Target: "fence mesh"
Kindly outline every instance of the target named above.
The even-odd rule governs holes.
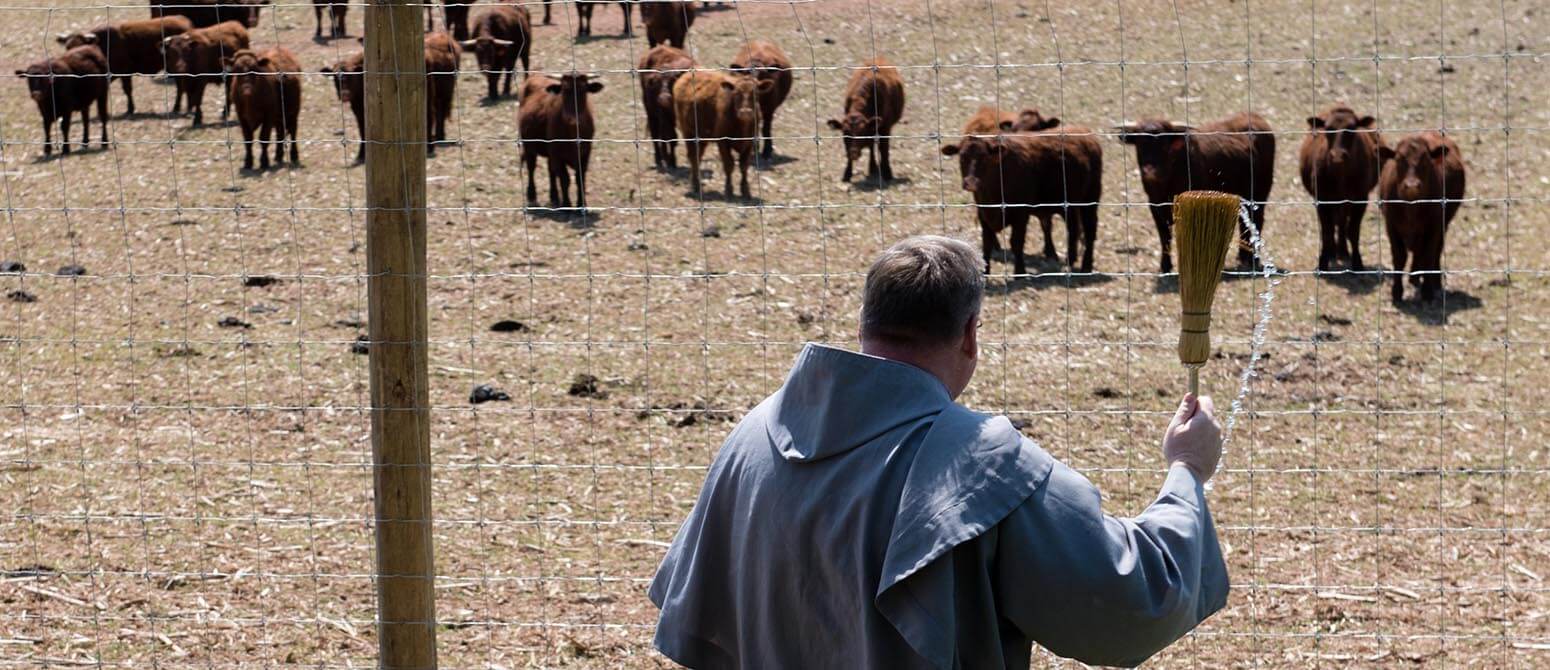
[[[1183,386],[1175,355],[1177,282],[1159,271],[1159,245],[1134,151],[1113,128],[1148,115],[1196,125],[1249,109],[1270,121],[1277,150],[1261,251],[1280,271],[1235,273],[1217,296],[1216,350],[1202,385],[1233,404],[1231,444],[1211,496],[1234,584],[1228,608],[1155,661],[1159,667],[1378,665],[1537,667],[1550,663],[1550,422],[1539,395],[1550,376],[1550,252],[1543,243],[1550,201],[1550,11],[1534,0],[1481,3],[1411,0],[1102,3],[910,0],[701,3],[685,47],[702,68],[724,68],[750,39],[772,40],[790,56],[795,83],[773,121],[774,156],[753,166],[750,199],[724,192],[716,149],[707,151],[703,192],[692,192],[681,145],[678,169],[656,168],[637,64],[649,47],[639,11],[626,38],[619,3],[597,3],[590,35],[580,35],[576,3],[532,3],[532,71],[596,75],[587,210],[526,199],[516,96],[490,100],[475,56],[463,53],[447,136],[429,163],[430,350],[439,644],[442,667],[658,666],[645,587],[732,422],[777,387],[803,341],[853,346],[863,271],[876,252],[907,235],[935,232],[977,242],[980,229],[954,159],[940,153],[979,107],[1032,108],[1098,134],[1104,156],[1094,271],[1070,271],[1061,226],[1050,258],[1037,225],[1028,236],[1028,275],[1014,276],[1008,251],[994,255],[979,375],[961,402],[999,413],[1102,487],[1109,512],[1138,513],[1163,480],[1157,439]],[[134,76],[135,115],[113,82],[105,148],[93,107],[89,148],[45,156],[39,113],[21,77],[0,98],[4,222],[0,230],[0,667],[360,667],[375,659],[363,173],[356,122],[327,71],[360,50],[362,4],[349,4],[343,37],[305,3],[270,2],[248,29],[253,48],[287,47],[300,62],[299,166],[244,170],[241,126],[221,118],[222,84],[205,92],[203,126],[173,111],[180,74]],[[1388,145],[1421,130],[1444,130],[1464,155],[1469,185],[1447,234],[1438,299],[1390,301],[1394,265],[1379,207],[1368,207],[1359,244],[1368,268],[1318,271],[1319,219],[1297,169],[1308,118],[1338,100],[1374,117]],[[889,132],[895,180],[840,179],[847,155],[829,120],[841,116],[846,80],[876,56],[895,64],[907,89],[903,120]],[[18,69],[65,52],[55,35],[149,15],[146,6],[68,0],[0,6],[0,53]],[[440,31],[444,6],[426,5]]]

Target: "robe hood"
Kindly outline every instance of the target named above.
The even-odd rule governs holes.
[[[782,389],[770,399],[773,419],[766,427],[772,443],[786,461],[812,462],[850,451],[899,426],[938,413],[952,402],[945,385],[929,372],[905,363],[809,343],[798,357]]]

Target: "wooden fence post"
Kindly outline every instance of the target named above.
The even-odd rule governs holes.
[[[371,0],[365,14],[365,112],[368,286],[371,422],[374,465],[379,653],[379,668],[386,670],[430,670],[436,668],[434,585],[428,375],[426,257],[426,99],[422,27],[425,4],[408,0]]]

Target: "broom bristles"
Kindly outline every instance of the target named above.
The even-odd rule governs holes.
[[[1236,238],[1240,201],[1239,196],[1213,191],[1188,191],[1176,197],[1172,206],[1178,256],[1179,290],[1182,304],[1181,329],[1178,351],[1181,363],[1187,366],[1199,366],[1205,364],[1211,352],[1209,335],[1212,306],[1231,242]]]

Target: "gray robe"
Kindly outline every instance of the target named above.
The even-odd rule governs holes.
[[[1174,465],[1157,500],[1134,520],[1103,515],[1097,488],[1018,433],[1007,419],[975,413],[955,404],[935,376],[906,364],[810,343],[800,354],[785,384],[738,423],[714,460],[693,511],[680,528],[648,591],[661,611],[654,644],[665,656],[693,668],[1028,668],[1033,642],[1063,656],[1095,664],[1136,666],[1225,605],[1228,577],[1203,491],[1186,466]]]

